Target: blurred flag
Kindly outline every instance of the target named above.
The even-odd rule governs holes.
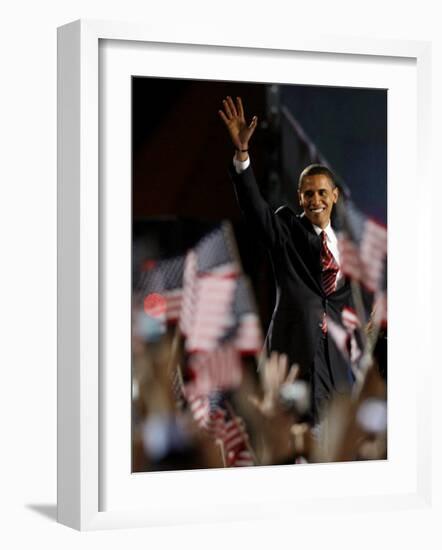
[[[183,275],[183,286],[182,303],[179,322],[181,332],[186,335],[190,333],[193,322],[196,299],[197,277],[197,257],[194,250],[189,250],[186,255],[185,259]]]
[[[149,260],[144,262],[138,282],[136,286],[135,293],[141,296],[143,300],[145,313],[149,316],[159,318],[163,317],[169,322],[176,322],[179,317],[181,307],[183,278],[184,256],[171,257],[173,258],[157,260]]]
[[[255,465],[255,461],[251,453],[248,449],[242,449],[233,455],[233,460],[231,464],[232,467],[249,467]]]
[[[356,365],[362,354],[356,338],[356,330],[360,328],[360,322],[355,310],[347,306],[345,306],[342,311],[342,326],[337,323],[327,316],[327,328],[337,347],[342,354],[352,365]]]
[[[338,233],[338,241],[341,269],[348,276],[362,283],[369,291],[374,292],[381,288],[385,276],[386,268],[387,244],[387,231],[386,227],[370,219],[357,209],[351,201],[347,200],[340,210],[344,229]]]
[[[231,308],[237,280],[213,274],[207,274],[198,278],[192,284],[193,302],[190,309],[182,313],[186,316],[180,325],[185,330],[186,340],[185,346],[188,352],[209,351],[217,347],[222,336],[234,322],[231,312]]]
[[[235,320],[232,310],[237,283],[236,279],[241,273],[241,267],[231,226],[228,222],[224,222],[200,240],[193,250],[189,251],[185,260],[183,278],[184,283],[180,326],[181,330],[186,337],[186,350],[192,353],[200,351],[210,351],[217,347],[224,334],[234,326]]]
[[[349,335],[349,345],[350,361],[354,366],[361,357],[362,353],[357,341],[356,336],[356,330],[360,328],[360,321],[354,309],[345,305],[342,311],[342,322],[346,330]]]
[[[189,409],[194,420],[199,428],[207,428],[210,416],[210,403],[208,395],[203,395],[197,396],[193,395],[189,395],[187,398]]]
[[[244,355],[253,355],[261,352],[263,345],[263,339],[260,321],[256,313],[250,313],[242,316],[239,323],[237,334],[235,340],[235,347]]]
[[[212,432],[214,429],[215,425],[218,425],[218,418],[225,418],[226,412],[222,406],[221,406],[224,401],[224,398],[221,392],[217,391],[204,395],[196,395],[188,391],[186,384],[184,387],[184,394],[192,416],[199,428]]]
[[[360,322],[358,317],[354,309],[345,305],[342,311],[342,321],[345,328],[349,331],[353,331],[360,327]]]
[[[338,349],[342,354],[348,361],[350,360],[349,351],[349,335],[345,328],[340,325],[334,321],[328,316],[327,319],[327,328],[328,332],[333,339]]]
[[[239,417],[230,412],[230,406],[228,411],[223,396],[218,392],[214,392],[204,396],[197,396],[189,395],[188,400],[190,411],[197,425],[216,441],[221,443],[224,451],[227,467],[253,466],[255,463],[253,456],[248,444],[248,437],[245,426],[244,421]]]
[[[223,442],[226,459],[228,467],[251,466],[255,465],[253,457],[248,446],[248,437],[243,420],[239,416],[232,415],[230,419],[226,421],[225,426]]]
[[[242,275],[237,281],[232,307],[233,324],[229,331],[224,335],[223,340],[233,340],[235,346],[243,355],[260,353],[263,345],[263,336],[260,321],[258,316],[251,286],[248,278]]]
[[[188,393],[194,395],[201,395],[208,394],[216,390],[231,390],[240,386],[242,379],[242,367],[241,358],[237,350],[232,344],[225,344],[213,350],[195,353],[190,356],[187,368],[187,372],[190,376],[190,381],[186,385]]]
[[[239,275],[242,270],[237,249],[232,227],[229,221],[225,221],[202,238],[194,248],[197,260],[197,269],[198,275],[209,273],[230,277]]]

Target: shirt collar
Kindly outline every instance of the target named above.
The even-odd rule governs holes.
[[[330,222],[329,223],[323,230],[321,227],[312,224],[314,230],[318,236],[319,236],[322,231],[325,231],[328,241],[332,241],[336,238]]]

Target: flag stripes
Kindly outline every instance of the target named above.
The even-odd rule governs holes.
[[[342,318],[343,324],[346,328],[350,330],[354,330],[360,326],[360,322],[355,310],[352,307],[344,306],[342,313]]]
[[[348,276],[364,284],[368,290],[374,292],[382,287],[386,269],[387,243],[387,231],[385,227],[370,219],[366,218],[361,214],[357,215],[350,215],[348,220],[352,220],[354,224],[349,231],[340,232],[338,236],[338,246],[341,260],[341,270]],[[351,206],[349,211],[354,214],[355,207]]]
[[[233,299],[236,283],[235,279],[225,278],[212,275],[208,275],[203,277],[198,278],[194,285],[194,301],[192,305],[192,314],[188,316],[183,324],[186,330],[186,349],[190,352],[194,352],[204,350],[211,350],[217,347],[219,341],[228,328],[232,326],[234,322],[231,312],[231,306]]]
[[[153,317],[163,317],[170,322],[175,322],[178,320],[181,308],[184,260],[183,255],[171,258],[156,261],[152,260],[145,262],[144,266],[135,289],[135,294],[143,296],[144,307],[145,313]]]
[[[200,429],[202,429],[212,438],[216,441],[222,444],[226,458],[226,466],[230,467],[251,466],[255,465],[254,459],[248,445],[248,437],[244,422],[241,418],[235,415],[231,415],[223,408],[222,403],[214,405],[209,395],[201,396],[196,396],[188,395],[188,401],[189,407],[194,420]],[[220,395],[215,393],[216,399]]]
[[[197,259],[197,269],[199,274],[209,272],[213,273],[218,271],[220,275],[229,276],[238,275],[242,272],[240,262],[231,225],[229,222],[223,222],[221,225],[210,232],[201,239],[195,247],[195,251]]]
[[[326,320],[328,331],[333,339],[337,347],[344,357],[353,365],[359,360],[362,354],[357,342],[355,333],[356,329],[360,328],[360,321],[355,312],[352,308],[345,306],[342,311],[341,318],[343,326],[340,325],[327,316]]]
[[[350,360],[349,351],[349,344],[350,336],[348,332],[342,327],[328,316],[327,317],[327,326],[328,332],[333,339],[338,349],[347,360]]]
[[[155,318],[169,321],[178,321],[179,330],[183,337],[187,360],[183,365],[183,378],[176,372],[172,372],[171,383],[173,392],[180,406],[183,399],[198,428],[222,445],[227,466],[250,466],[254,464],[252,453],[248,446],[248,438],[243,421],[224,405],[224,392],[236,389],[242,382],[242,354],[261,351],[263,337],[250,284],[243,274],[230,223],[224,223],[207,234],[182,257],[163,260],[150,260],[145,262],[136,291],[142,298],[145,314]]]
[[[253,457],[251,453],[248,449],[244,449],[235,454],[231,463],[231,467],[247,467],[254,466],[255,462]]]
[[[263,342],[263,338],[261,326],[258,316],[254,313],[248,313],[241,317],[234,342],[235,347],[244,355],[258,353],[262,348]]]
[[[237,350],[232,344],[228,344],[208,352],[199,352],[191,355],[188,364],[188,368],[191,372],[191,380],[186,386],[189,394],[196,395],[208,394],[216,390],[229,390],[234,389],[240,386],[242,379],[242,366],[241,359]]]

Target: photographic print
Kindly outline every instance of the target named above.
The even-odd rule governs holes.
[[[387,90],[377,89],[132,77],[132,472],[141,472],[279,465],[387,459]]]

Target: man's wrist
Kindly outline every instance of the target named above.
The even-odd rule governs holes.
[[[248,158],[248,149],[236,149],[235,154],[235,159],[238,161],[243,162],[247,160]]]

